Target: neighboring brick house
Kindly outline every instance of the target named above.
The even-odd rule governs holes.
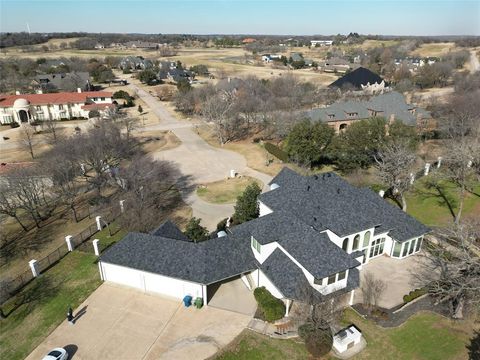
[[[74,92],[66,92],[42,94],[26,94],[6,95],[0,94],[0,124],[9,124],[16,121],[19,124],[47,120],[57,120],[77,118],[88,118],[90,110],[96,110],[102,112],[106,111],[115,107],[112,100],[112,93],[100,91],[98,92],[84,92],[80,91]]]

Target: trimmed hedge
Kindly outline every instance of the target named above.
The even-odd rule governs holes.
[[[265,287],[259,287],[254,290],[254,296],[258,304],[260,310],[263,314],[265,318],[268,322],[272,322],[280,319],[284,317],[286,308],[284,303],[279,299],[275,298]]]
[[[267,142],[265,142],[264,146],[266,151],[267,151],[274,156],[280,160],[284,162],[288,162],[289,160],[288,154],[277,146],[271,143]]]
[[[414,290],[409,292],[409,294],[403,296],[403,301],[406,303],[410,302],[419,297],[427,293],[426,289],[422,288],[420,289],[416,289]]]

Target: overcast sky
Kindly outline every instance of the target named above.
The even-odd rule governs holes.
[[[86,32],[149,33],[239,34],[289,34],[296,35],[331,34],[355,32],[366,34],[399,35],[480,35],[480,0],[468,1],[447,0],[443,1],[424,0],[420,1],[373,1],[347,0],[325,1],[320,0],[300,1],[276,1],[272,0],[244,1],[219,0],[215,1],[168,1],[76,0],[51,1],[31,0],[0,0],[0,31],[27,31],[27,22],[32,32],[61,32],[82,31]]]

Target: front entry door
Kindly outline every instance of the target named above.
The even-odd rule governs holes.
[[[24,123],[28,122],[28,115],[26,111],[24,110],[20,110],[19,112],[19,116],[22,123]]]

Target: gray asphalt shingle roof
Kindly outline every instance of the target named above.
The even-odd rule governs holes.
[[[340,290],[325,296],[314,290],[306,278],[302,270],[280,249],[276,249],[263,263],[260,268],[271,282],[276,286],[283,296],[290,299],[304,301],[308,299],[311,302],[322,302],[333,296],[337,296],[342,293],[345,293],[359,287],[359,270],[350,268],[346,288]]]
[[[232,236],[217,238],[198,243],[183,241],[147,234],[130,232],[115,245],[105,251],[100,260],[104,262],[190,281],[207,285],[257,268],[250,246],[250,240],[237,239]]]
[[[368,83],[372,84],[376,83],[380,84],[383,80],[380,76],[373,72],[368,69],[360,67],[338,79],[329,85],[329,87],[336,87],[341,88],[346,85],[350,85],[357,89],[361,89],[363,85],[367,85]]]
[[[184,241],[191,241],[174,223],[169,220],[167,220],[162,224],[150,233],[153,235],[171,239],[174,239]]]
[[[417,116],[424,118],[429,118],[430,114],[425,110],[406,103],[404,96],[397,92],[393,91],[388,93],[377,95],[366,101],[342,101],[335,103],[328,107],[313,109],[306,112],[305,115],[313,121],[317,121],[328,122],[372,118],[375,111],[376,116],[388,119],[393,115],[395,119],[400,120],[406,124],[411,125],[416,125],[416,120]],[[356,113],[356,116],[348,116],[347,113]],[[414,109],[415,113],[410,112]]]
[[[390,230],[389,235],[401,242],[426,233],[429,229],[397,207],[390,204],[369,189],[361,189],[354,187],[334,173],[328,173],[304,177],[285,167],[271,182],[280,185],[277,189],[261,194],[259,198],[265,205],[271,208],[274,212],[278,210],[288,211],[290,215],[320,231],[329,229],[339,236],[345,236],[371,228],[380,226],[384,229]]]

